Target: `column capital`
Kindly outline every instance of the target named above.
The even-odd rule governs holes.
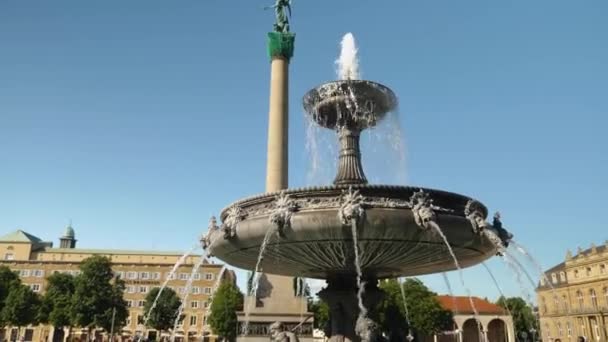
[[[278,32],[268,32],[268,50],[269,56],[271,60],[275,58],[284,58],[288,61],[292,58],[294,50],[295,40],[295,33],[287,32]]]

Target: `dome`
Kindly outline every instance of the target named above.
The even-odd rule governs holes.
[[[71,225],[68,225],[66,228],[66,229],[63,236],[65,238],[69,238],[74,239],[75,237],[75,232]]]

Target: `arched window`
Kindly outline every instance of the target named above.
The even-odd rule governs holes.
[[[549,325],[548,323],[545,323],[545,330],[547,334],[547,339],[550,340],[551,338],[550,332]]]
[[[574,278],[579,278],[579,271],[578,270],[574,270]]]
[[[557,283],[557,277],[555,273],[552,273],[551,275],[552,283],[555,284]]]
[[[541,277],[540,282],[541,286],[545,286],[546,282],[545,281],[545,277]]]
[[[556,296],[553,297],[554,301],[554,309],[556,312],[559,308],[559,298]]]
[[[593,289],[590,290],[590,295],[591,301],[593,308],[597,308],[598,307],[598,303],[595,290]]]
[[[600,271],[600,274],[605,274],[606,272],[606,266],[605,264],[601,264],[599,267]]]
[[[586,276],[589,276],[587,277],[591,276],[592,272],[592,271],[591,267],[587,267],[586,270]]]
[[[577,290],[577,296],[578,304],[580,309],[583,309],[584,303],[584,297],[583,293],[579,290],[578,292]]]
[[[570,337],[572,336],[572,328],[569,321],[568,323],[567,321],[566,325],[567,329],[567,336]]]
[[[563,336],[563,332],[561,323],[557,322],[559,323],[556,323],[558,333],[558,337],[559,335],[560,337]]]
[[[560,280],[561,282],[565,282],[566,280],[566,276],[565,272],[561,271],[563,272],[560,272]]]
[[[564,311],[564,312],[568,312],[569,311],[568,308],[568,303],[567,298],[564,294],[562,297],[562,307]]]
[[[541,301],[542,309],[543,313],[546,313],[547,311],[546,301],[544,297],[541,297]]]

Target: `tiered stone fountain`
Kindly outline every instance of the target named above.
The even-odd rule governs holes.
[[[389,88],[377,83],[361,80],[343,80],[324,84],[309,91],[304,98],[304,108],[317,124],[338,131],[340,147],[338,171],[333,185],[312,188],[290,189],[275,193],[267,193],[243,199],[228,206],[221,214],[222,224],[210,230],[207,241],[210,253],[231,265],[244,269],[255,270],[258,257],[263,253],[260,264],[264,272],[289,276],[326,279],[328,285],[317,294],[330,305],[331,313],[331,341],[351,341],[374,340],[374,324],[365,311],[372,310],[383,296],[377,285],[377,279],[419,275],[454,270],[456,266],[443,241],[432,228],[440,226],[461,267],[476,265],[496,254],[497,248],[482,230],[494,230],[506,245],[509,235],[502,228],[496,229],[486,221],[487,209],[483,204],[469,197],[444,191],[416,187],[368,184],[363,171],[359,146],[359,137],[362,130],[373,126],[397,106],[397,98]],[[266,239],[265,249],[260,251]]]

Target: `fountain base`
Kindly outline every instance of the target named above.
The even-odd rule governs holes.
[[[360,312],[357,294],[358,290],[356,276],[340,276],[327,279],[327,287],[316,294],[329,305],[330,313],[330,320],[326,329],[326,334],[331,342],[356,342],[367,341],[372,342],[379,341],[379,331],[374,328],[378,325],[373,321],[374,313],[374,309],[380,302],[383,298],[384,292],[378,288],[376,278],[370,278],[363,280],[365,290],[362,297],[364,306],[368,311],[368,317],[359,318]],[[365,337],[363,339],[359,334]],[[365,322],[362,318],[366,318]]]

